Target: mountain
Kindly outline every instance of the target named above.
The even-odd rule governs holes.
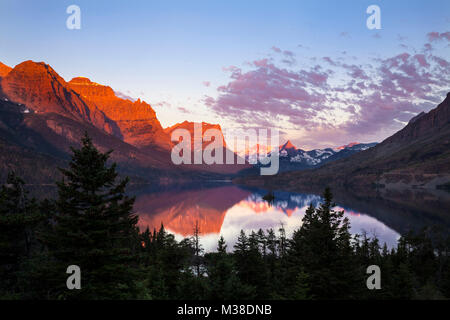
[[[164,131],[153,110],[149,104],[139,100],[133,102],[127,99],[122,99],[116,96],[112,88],[98,84],[82,77],[75,78],[68,82],[61,77],[48,65],[42,62],[25,61],[15,67],[1,79],[1,91],[3,97],[20,104],[25,105],[34,113],[48,114],[53,113],[82,122],[90,123],[107,133],[115,136],[126,142],[139,148],[152,147],[159,147],[166,150],[170,149],[170,143],[168,135]]]
[[[12,69],[12,68],[0,62],[0,78],[6,76]]]
[[[361,144],[358,142],[352,142],[346,145],[340,146],[334,149],[337,150],[341,150],[354,147],[355,146]]]
[[[280,146],[279,148],[280,152],[284,150],[287,151],[292,149],[296,150],[297,148],[292,144],[290,140],[288,140],[285,144]]]
[[[245,163],[238,163],[239,156],[235,154],[232,150],[228,149],[224,137],[220,124],[212,124],[204,122],[201,122],[202,134],[201,138],[202,140],[202,153],[206,147],[214,142],[211,141],[205,141],[205,134],[209,129],[213,129],[217,130],[221,137],[223,147],[222,150],[223,157],[222,158],[222,164],[214,164],[206,165],[203,160],[201,164],[181,165],[181,167],[197,168],[197,170],[201,170],[226,174],[235,174],[243,170],[248,170],[253,168],[242,158],[239,159]],[[195,124],[194,122],[185,121],[167,128],[163,131],[170,137],[175,130],[179,129],[183,129],[188,131],[191,138],[191,160],[193,164],[195,144],[194,128]],[[227,164],[227,157],[234,159],[232,164]],[[177,141],[172,143],[177,144]]]
[[[277,176],[261,178],[257,177],[242,179],[236,182],[252,185],[259,185],[264,184],[273,188],[279,188],[291,190],[300,190],[306,186],[315,186],[322,188],[327,185],[331,186],[358,189],[365,187],[392,188],[448,188],[450,184],[450,92],[445,99],[434,109],[413,119],[402,129],[376,146],[359,152],[351,156],[328,163],[319,168],[311,170],[286,174],[282,173]]]
[[[332,149],[335,153],[326,158],[326,160],[321,162],[323,164],[346,158],[352,155],[361,151],[363,151],[373,147],[377,145],[379,143],[373,142],[375,143],[352,143],[346,146],[342,146],[345,148],[340,147],[335,149]]]
[[[358,152],[375,146],[378,143],[350,143],[348,145],[336,148],[315,149],[307,151],[300,149],[295,150],[295,152],[287,153],[287,155],[280,154],[281,171],[288,171],[306,169],[319,167],[327,163],[348,157]]]
[[[135,101],[118,97],[111,87],[98,84],[85,77],[77,77],[68,82],[69,87],[76,92],[86,101],[91,105],[100,110],[118,126],[119,131],[116,135],[120,137],[126,142],[137,147],[142,148],[153,146],[157,146],[166,150],[170,149],[171,145],[169,137],[164,131],[157,117],[155,112],[150,105],[139,99]]]
[[[103,152],[114,149],[110,160],[117,162],[120,174],[132,176],[137,181],[162,180],[166,182],[172,180],[225,179],[247,166],[221,166],[175,166],[171,160],[171,143],[169,133],[165,132],[150,105],[140,100],[133,101],[117,97],[112,88],[98,84],[86,78],[79,77],[67,82],[50,66],[42,62],[25,61],[11,68],[1,65],[2,75],[0,79],[0,156],[0,178],[4,177],[9,170],[16,170],[27,182],[40,183],[52,183],[59,174],[57,167],[65,167],[70,156],[70,147],[78,147],[82,136],[88,132],[97,148]]]
[[[152,178],[167,175],[168,171],[175,173],[177,169],[171,163],[168,154],[155,150],[151,152],[145,152],[124,142],[113,135],[106,133],[88,122],[82,122],[54,113],[40,113],[30,112],[26,106],[2,98],[0,102],[0,175],[3,179],[9,170],[16,170],[28,183],[52,183],[59,174],[57,167],[65,167],[69,158],[71,146],[78,147],[84,132],[88,132],[97,148],[103,152],[110,150],[114,150],[111,156],[112,160],[118,163],[118,168],[122,174],[138,177]]]
[[[121,173],[133,176],[157,177],[175,173],[178,169],[171,163],[169,151],[162,151],[157,148],[142,150],[123,141],[119,126],[107,116],[95,105],[73,90],[67,82],[61,77],[48,65],[42,62],[26,61],[17,65],[0,80],[0,134],[2,161],[0,168],[0,175],[5,176],[7,171],[14,169],[20,173],[28,182],[43,183],[52,182],[58,174],[57,166],[63,166],[67,163],[71,146],[79,146],[82,135],[87,131],[92,138],[96,146],[102,151],[114,150],[112,160],[118,163]]]
[[[56,114],[79,121],[87,122],[92,124],[108,133],[113,133],[117,130],[117,126],[98,109],[94,106],[88,105],[78,94],[71,90],[67,83],[48,65],[42,62],[25,61],[14,67],[6,76],[2,77],[0,85],[1,89],[0,96],[21,105],[26,105],[32,112],[48,114],[52,113]]]
[[[175,124],[172,126],[168,127],[164,129],[164,132],[170,137],[172,133],[173,132],[178,129],[184,129],[188,131],[189,131],[191,138],[191,145],[192,151],[194,148],[194,127],[195,123],[194,122],[184,121],[185,122]],[[219,124],[212,124],[204,122],[201,122],[202,134],[202,141],[205,139],[205,135],[206,131],[210,129],[214,129],[220,131],[221,137],[222,135],[222,140],[223,146],[227,147],[226,146],[226,144],[221,127]],[[207,142],[202,142],[202,143],[203,148],[211,142],[205,141]]]
[[[287,142],[279,146],[278,151],[280,162],[280,172],[293,171],[317,168],[327,163],[348,157],[358,152],[375,146],[378,143],[351,143],[347,145],[336,148],[315,149],[308,151],[296,148],[289,139]],[[246,158],[255,161],[257,157],[256,149],[254,148],[255,152]]]

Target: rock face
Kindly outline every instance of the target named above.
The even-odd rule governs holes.
[[[6,76],[12,69],[12,68],[0,62],[0,78]]]
[[[55,113],[41,113],[27,112],[28,108],[8,100],[0,99],[0,179],[4,178],[8,171],[13,170],[30,183],[52,183],[60,178],[57,167],[66,167],[71,154],[70,147],[79,147],[81,138],[86,131],[92,139],[96,147],[102,152],[114,150],[110,159],[118,164],[118,170],[122,174],[141,179],[157,179],[165,177],[169,171],[173,177],[178,174],[175,167],[171,163],[168,153],[156,149],[144,151],[124,142],[113,134],[109,134],[88,122],[78,120]]]
[[[31,110],[37,113],[55,113],[75,120],[88,122],[103,130],[108,133],[113,133],[117,132],[116,125],[111,121],[96,107],[88,104],[76,93],[72,90],[62,77],[61,77],[48,65],[42,62],[25,61],[12,69],[6,76],[2,78],[0,83],[3,96],[12,101],[24,105]]]
[[[397,143],[402,142],[407,143],[416,139],[439,133],[447,127],[448,127],[450,120],[450,92],[449,92],[443,102],[439,104],[436,108],[427,113],[423,112],[411,119],[407,126],[386,140],[386,143]]]
[[[173,132],[178,129],[184,129],[188,131],[189,131],[191,138],[191,147],[193,151],[194,149],[194,127],[195,123],[193,122],[185,121],[181,123],[178,123],[172,126],[165,129],[164,130],[169,137],[171,136],[172,132]],[[220,131],[220,132],[222,136],[222,142],[224,147],[226,147],[226,143],[224,138],[223,135],[221,127],[219,124],[212,124],[204,122],[201,123],[202,131],[202,141],[205,137],[205,132],[210,129],[214,129]],[[205,141],[207,142],[202,142],[202,147],[205,148],[204,147],[210,143],[210,141]]]
[[[97,147],[102,151],[114,150],[111,160],[117,162],[122,173],[139,176],[163,176],[165,171],[174,169],[168,151],[153,147],[145,149],[140,149],[124,141],[121,128],[92,102],[76,91],[47,64],[40,62],[25,61],[15,67],[0,79],[0,138],[1,151],[6,153],[15,149],[16,158],[8,158],[8,165],[26,166],[26,163],[30,163],[23,171],[23,176],[29,179],[33,172],[30,159],[34,153],[36,160],[41,158],[43,153],[58,161],[42,161],[36,164],[45,168],[46,175],[41,175],[32,181],[47,181],[55,177],[47,172],[56,171],[54,164],[60,160],[64,162],[70,153],[69,146],[78,146],[84,132],[88,132]],[[157,119],[153,111],[146,103],[126,101],[130,104],[129,114],[138,113],[134,111],[144,108],[150,108],[150,114],[148,118]],[[109,97],[109,87],[95,86],[98,96],[103,91],[103,95]],[[123,100],[117,98],[119,103]],[[128,117],[124,119],[137,119]]]
[[[170,146],[169,138],[161,126],[154,111],[149,104],[139,100],[133,102],[127,99],[118,98],[112,88],[95,83],[86,78],[79,77],[67,82],[61,77],[48,65],[42,62],[25,61],[12,69],[0,64],[1,86],[2,96],[17,103],[24,105],[33,112],[42,114],[55,113],[79,121],[90,123],[109,134],[112,134],[126,142],[139,148],[155,146],[168,150]]]
[[[292,143],[289,139],[285,144],[280,146],[279,149],[280,151],[285,150],[293,149],[297,149]]]
[[[67,84],[76,92],[86,101],[100,110],[119,127],[120,136],[124,141],[137,147],[157,146],[166,149],[170,148],[169,136],[165,133],[157,117],[155,112],[150,105],[139,99],[133,102],[127,99],[122,99],[117,96],[111,87],[98,84],[89,80],[88,78],[78,77],[73,79]]]
[[[25,61],[12,69],[0,63],[0,151],[5,157],[0,157],[6,165],[0,167],[0,178],[12,165],[16,169],[22,168],[23,177],[33,182],[54,181],[53,172],[57,172],[56,166],[66,162],[70,154],[70,146],[79,146],[80,138],[87,132],[101,152],[113,150],[111,160],[117,162],[121,173],[134,176],[138,179],[160,179],[165,181],[174,177],[187,179],[211,177],[216,178],[235,173],[248,166],[221,165],[177,166],[171,161],[171,146],[170,135],[164,131],[151,106],[140,100],[120,99],[110,87],[97,84],[86,78],[74,78],[68,83],[48,65],[42,62]],[[42,170],[33,169],[33,156]]]
[[[202,151],[204,151],[206,147],[214,142],[211,141],[205,141],[205,133],[210,129],[214,129],[219,131],[221,136],[223,148],[222,149],[222,155],[221,162],[224,164],[206,164],[204,160],[202,164],[188,165],[187,167],[197,168],[197,170],[201,170],[226,174],[233,174],[245,169],[252,168],[245,159],[239,156],[227,147],[226,142],[223,136],[222,130],[220,124],[212,124],[203,122],[201,123],[202,131]],[[192,164],[194,161],[195,140],[194,129],[195,122],[184,121],[184,122],[176,124],[165,129],[166,134],[170,137],[173,132],[177,129],[184,129],[189,132],[191,139],[191,153]],[[227,164],[227,159],[234,159],[232,164]],[[176,140],[173,145],[177,144]]]

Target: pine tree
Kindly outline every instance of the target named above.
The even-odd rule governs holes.
[[[265,261],[267,268],[267,283],[270,288],[270,294],[271,298],[280,299],[284,297],[286,286],[282,282],[287,275],[281,267],[281,262],[278,253],[278,240],[275,233],[273,229],[269,229],[265,238],[267,253],[265,257]]]
[[[64,299],[68,298],[87,299],[117,299],[130,298],[134,297],[136,276],[135,269],[135,257],[137,226],[137,217],[132,211],[134,199],[125,195],[125,189],[128,182],[128,177],[116,183],[118,176],[115,163],[108,167],[108,160],[112,151],[102,153],[97,150],[86,133],[82,140],[82,146],[79,150],[72,148],[73,156],[68,169],[60,169],[64,177],[62,181],[58,182],[58,198],[56,202],[57,213],[53,217],[54,223],[51,229],[41,235],[41,240],[48,248],[50,257],[49,272],[52,281],[53,297]],[[78,265],[81,269],[81,290],[67,290],[66,285],[66,268],[71,265]]]
[[[192,238],[192,243],[194,251],[194,263],[196,275],[199,277],[202,276],[203,272],[202,267],[202,257],[204,250],[200,242],[200,229],[198,224],[197,220],[194,228],[194,232]]]
[[[307,273],[307,285],[313,298],[322,299],[335,299],[350,298],[354,297],[354,289],[363,285],[362,283],[358,283],[358,279],[357,275],[361,272],[355,265],[353,248],[351,243],[350,226],[348,219],[343,217],[345,211],[336,211],[333,209],[332,194],[329,188],[326,188],[323,197],[323,202],[315,209],[311,204],[303,218],[303,223],[300,229],[295,233],[290,250],[293,260],[302,267],[301,272]]]
[[[237,276],[232,257],[227,251],[227,245],[222,235],[218,240],[217,252],[207,253],[205,256],[208,277],[207,278],[207,294],[206,298],[216,300],[247,299],[249,295],[252,295],[251,288],[243,285]]]
[[[236,263],[236,267],[239,278],[245,283],[249,283],[249,278],[250,276],[248,270],[248,262],[249,244],[249,240],[247,236],[242,229],[234,247],[234,253],[233,255]]]
[[[0,292],[0,296],[7,296],[11,297],[20,295],[19,283],[20,271],[25,260],[31,256],[36,243],[35,239],[34,228],[46,218],[39,210],[38,205],[34,199],[29,200],[26,192],[24,188],[24,181],[18,177],[14,172],[9,172],[7,179],[6,184],[1,187],[0,192]]]
[[[303,300],[310,299],[310,296],[309,291],[310,291],[308,283],[309,277],[307,273],[306,273],[302,270],[300,270],[300,271],[295,279],[294,289],[293,291],[293,295],[292,297],[297,300]]]
[[[222,255],[225,255],[227,252],[227,245],[223,236],[222,235],[219,239],[218,243],[217,252]]]
[[[305,261],[310,255],[310,246],[305,242],[307,238],[306,235],[311,232],[313,232],[313,222],[315,218],[315,208],[311,203],[306,210],[303,219],[303,224],[301,228],[294,231],[292,238],[289,242],[289,247],[286,259],[286,274],[284,280],[285,295],[289,295],[290,292],[295,292],[295,299],[305,299],[308,297],[307,292],[309,278],[303,266],[307,262]],[[296,281],[292,281],[292,279],[296,279]]]

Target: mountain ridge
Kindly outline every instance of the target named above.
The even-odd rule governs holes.
[[[155,146],[168,150],[171,145],[168,135],[164,131],[151,105],[139,99],[135,101],[119,98],[111,87],[102,85],[91,81],[90,79],[83,77],[75,77],[67,83],[72,89],[94,105],[118,126],[120,133],[120,137],[126,142],[140,148]]]
[[[12,69],[11,67],[6,65],[1,62],[0,63],[0,78],[6,76]]]
[[[222,179],[241,170],[240,166],[177,166],[172,163],[170,154],[171,144],[169,135],[163,129],[150,105],[139,99],[135,101],[119,98],[111,88],[94,82],[84,77],[78,77],[67,82],[49,65],[43,62],[35,62],[27,60],[10,69],[4,68],[6,76],[0,79],[0,146],[4,161],[0,167],[0,175],[4,176],[9,169],[19,171],[28,182],[53,182],[58,174],[57,167],[67,163],[71,146],[78,147],[83,133],[88,132],[97,148],[103,152],[113,149],[111,160],[118,163],[118,167],[121,173],[135,177],[139,180],[145,180],[153,178],[169,181],[174,178],[181,180],[206,179]],[[44,159],[37,162],[40,168],[33,169],[33,153],[37,159]]]
[[[298,191],[307,186],[315,186],[319,189],[325,186],[330,186],[355,189],[362,188],[434,188],[450,183],[450,92],[445,99],[435,108],[411,122],[403,128],[374,147],[357,153],[349,157],[328,163],[319,168],[305,171],[289,172],[289,174],[281,173],[272,177],[256,177],[238,178],[234,182],[248,185],[259,186],[263,185],[267,187]]]

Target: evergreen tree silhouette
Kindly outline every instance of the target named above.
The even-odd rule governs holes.
[[[22,267],[22,263],[31,257],[33,247],[35,246],[35,236],[33,227],[42,222],[45,216],[40,213],[38,205],[34,199],[30,200],[24,188],[24,181],[13,172],[10,172],[4,185],[0,188],[0,288],[0,299],[2,296],[12,298],[17,295],[22,293],[19,287],[19,273]]]
[[[128,182],[128,178],[117,182],[116,164],[108,165],[108,160],[112,151],[102,153],[96,149],[86,132],[82,140],[82,145],[80,149],[72,148],[73,156],[68,169],[60,169],[64,177],[62,181],[57,183],[58,191],[58,198],[56,202],[57,213],[52,218],[54,222],[52,228],[42,235],[42,241],[47,246],[51,260],[49,269],[49,273],[52,277],[56,298],[64,299],[68,298],[85,299],[121,299],[133,297],[136,291],[135,284],[137,277],[135,270],[136,256],[134,240],[138,231],[136,226],[138,218],[132,211],[134,199],[125,195],[125,189]],[[66,285],[66,268],[71,265],[78,265],[81,269],[81,290],[67,290]]]

